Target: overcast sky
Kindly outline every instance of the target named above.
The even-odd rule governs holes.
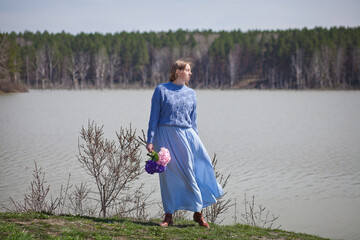
[[[220,0],[127,0],[0,0],[0,32],[41,31],[47,30],[54,33],[63,31],[75,34],[81,32],[90,32],[111,33],[125,31],[164,31],[181,29],[188,30],[197,30],[211,29],[215,31],[239,29],[243,31],[258,29],[259,30],[270,30],[307,27],[312,28],[316,26],[326,27],[339,26],[353,27],[360,26],[360,0]]]

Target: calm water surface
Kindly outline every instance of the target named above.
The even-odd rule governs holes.
[[[264,206],[276,215],[281,215],[274,225],[281,225],[281,229],[320,235],[324,237],[347,239],[360,239],[360,233],[360,120],[360,91],[261,91],[253,90],[239,91],[197,90],[198,100],[198,122],[200,136],[210,155],[216,152],[218,157],[218,168],[224,173],[231,173],[230,181],[226,189],[230,198],[237,199],[238,207],[238,220],[243,209],[242,201],[245,193],[249,196],[255,195],[255,202]],[[58,91],[33,91],[28,93],[0,95],[0,203],[7,204],[9,196],[21,200],[29,185],[35,160],[45,170],[47,181],[51,186],[54,195],[66,181],[69,172],[73,184],[91,180],[77,162],[77,143],[81,127],[86,126],[89,119],[103,126],[106,137],[113,139],[120,126],[128,127],[130,123],[139,130],[147,128],[152,90]],[[148,189],[155,188],[155,199],[160,200],[157,176],[143,175],[141,180],[146,182]],[[223,217],[226,224],[234,223],[234,209],[230,209]]]

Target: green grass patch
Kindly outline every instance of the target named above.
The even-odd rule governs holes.
[[[193,221],[185,220],[176,221],[173,226],[165,228],[158,226],[160,219],[154,219],[147,221],[133,221],[129,219],[83,217],[66,215],[60,216],[43,213],[0,213],[0,239],[122,239],[220,239],[277,239],[316,240],[325,239],[320,237],[306,234],[283,231],[284,230],[273,230],[255,227],[239,224],[222,226],[214,224],[210,224],[211,228],[207,229],[199,226]]]

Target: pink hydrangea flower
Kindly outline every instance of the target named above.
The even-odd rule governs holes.
[[[166,166],[168,164],[171,159],[170,153],[169,150],[163,147],[162,147],[159,153],[158,154],[159,158],[157,162],[155,162],[159,165]]]

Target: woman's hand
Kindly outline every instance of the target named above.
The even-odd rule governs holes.
[[[146,146],[146,148],[148,151],[150,153],[154,151],[154,147],[152,143],[148,143]]]

